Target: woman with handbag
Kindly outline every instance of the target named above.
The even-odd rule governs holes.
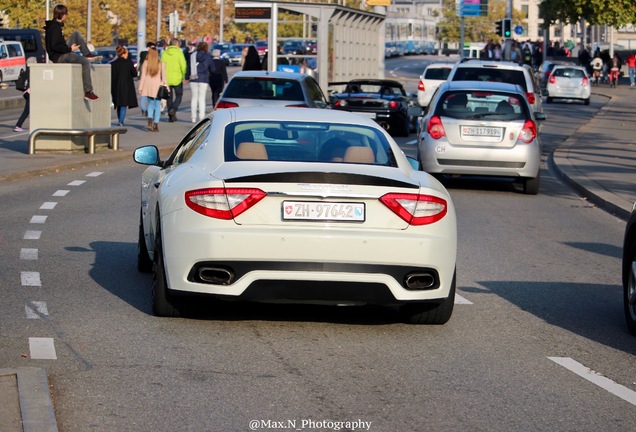
[[[159,94],[160,91],[169,93],[169,89],[167,85],[165,64],[160,61],[156,47],[150,47],[145,60],[142,66],[141,77],[139,87],[139,95],[148,97],[148,130],[158,132],[158,124],[160,120],[161,112],[161,101],[162,95]]]

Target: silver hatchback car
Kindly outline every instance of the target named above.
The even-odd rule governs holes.
[[[520,179],[525,194],[537,194],[539,190],[541,145],[537,122],[547,118],[543,113],[532,110],[523,89],[517,85],[504,83],[468,81],[442,83],[430,104],[427,114],[423,117],[418,142],[418,159],[423,170],[432,174],[475,175],[483,176],[514,177]]]

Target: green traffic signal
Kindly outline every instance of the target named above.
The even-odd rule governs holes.
[[[502,19],[503,29],[503,37],[506,38],[511,38],[512,34],[512,20],[507,18],[503,20]]]

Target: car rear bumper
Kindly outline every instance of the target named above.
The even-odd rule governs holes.
[[[179,221],[176,213],[164,217],[162,224],[164,257],[169,288],[175,292],[210,294],[219,296],[272,301],[302,300],[325,303],[351,301],[379,304],[395,304],[406,301],[441,300],[449,296],[456,260],[456,235],[453,216],[434,224],[436,228],[410,228],[406,230],[363,230],[359,232],[350,230],[296,229],[291,226],[272,227],[264,226],[247,227],[237,225],[230,221],[219,224],[219,228],[194,229]],[[408,276],[420,275],[433,281],[430,286],[413,288],[407,281]]]
[[[536,141],[531,144],[518,144],[511,148],[476,147],[472,148],[466,146],[454,147],[446,143],[424,142],[419,147],[422,170],[429,173],[447,174],[482,175],[533,178],[537,177],[540,166],[540,149]]]

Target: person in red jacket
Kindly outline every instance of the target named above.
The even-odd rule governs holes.
[[[636,57],[634,53],[630,53],[626,61],[626,62],[628,69],[630,84],[631,87],[634,87],[636,83]]]

